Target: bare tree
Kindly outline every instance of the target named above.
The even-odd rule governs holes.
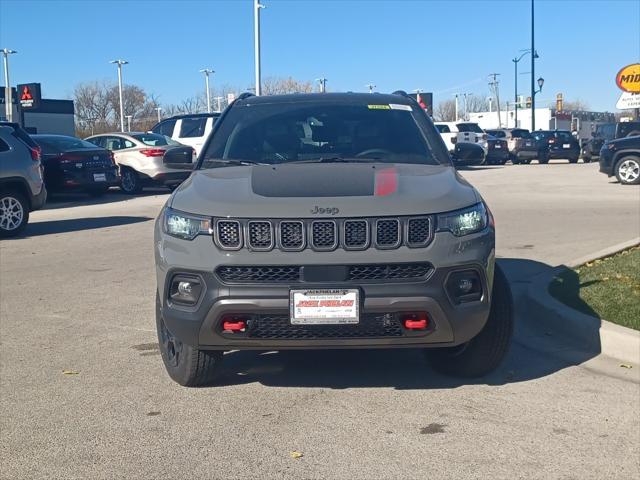
[[[77,85],[74,91],[74,101],[76,117],[76,127],[79,136],[85,136],[94,133],[100,133],[112,130],[115,126],[113,104],[109,95],[109,91],[113,88],[113,84],[106,82],[100,82],[94,81]]]
[[[451,99],[440,102],[435,109],[434,114],[434,119],[437,121],[455,121],[455,101],[452,99]]]
[[[486,97],[474,94],[469,94],[471,95],[467,95],[466,102],[466,113],[473,112],[484,112],[488,111],[488,101]]]
[[[262,88],[263,94],[268,95],[295,93],[308,93],[313,92],[314,88],[313,83],[309,81],[302,81],[296,80],[291,77],[284,78],[278,77],[268,77],[262,81]]]

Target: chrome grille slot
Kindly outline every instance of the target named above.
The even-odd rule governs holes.
[[[429,217],[422,217],[420,218],[412,218],[408,220],[407,227],[407,244],[411,247],[418,247],[425,246],[431,239],[431,221]]]
[[[369,242],[369,229],[368,222],[364,220],[346,220],[343,225],[343,240],[345,248],[350,249],[362,249],[367,247]]]
[[[400,232],[400,227],[399,220],[395,219],[380,219],[376,221],[376,245],[380,248],[395,248],[401,243]]]
[[[266,221],[248,221],[248,245],[251,250],[258,250],[267,251],[272,249],[274,245],[272,222]]]
[[[302,250],[305,245],[304,225],[302,221],[281,221],[279,226],[280,240],[280,245],[283,250]]]
[[[224,249],[239,249],[242,245],[240,222],[233,220],[219,220],[216,224],[216,228],[215,232],[219,246]]]
[[[314,249],[321,250],[332,250],[336,248],[337,244],[337,230],[336,223],[331,220],[327,221],[313,221],[311,227],[311,242]]]

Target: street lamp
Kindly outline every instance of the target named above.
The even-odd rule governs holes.
[[[367,87],[369,89],[369,93],[373,93],[373,89],[377,86],[371,83],[368,84],[364,86]]]
[[[207,104],[207,112],[211,114],[211,100],[209,84],[209,74],[216,73],[211,69],[201,69],[200,72],[205,74],[205,79],[206,92]]]
[[[123,97],[122,74],[122,65],[128,64],[129,62],[125,60],[117,59],[119,60],[113,60],[108,63],[117,64],[118,72],[119,99],[120,120],[121,132],[124,132],[124,118]]]
[[[1,50],[3,57],[4,66],[5,86],[5,114],[7,121],[11,122],[12,120],[13,109],[12,100],[12,94],[9,76],[8,55],[17,53],[17,51],[5,48]]]
[[[540,77],[539,77],[537,81],[538,87],[539,85],[539,90],[536,92],[534,93],[538,93],[541,92],[544,82],[544,78]]]
[[[255,93],[257,96],[261,96],[261,69],[260,46],[260,9],[266,7],[257,0],[254,0],[254,43],[255,65]]]
[[[514,124],[517,129],[518,115],[518,104],[519,106],[518,97],[518,62],[525,56],[532,51],[528,49],[523,51],[523,53],[517,58],[511,59],[514,63],[515,69],[514,92],[515,108],[515,117]],[[534,58],[539,58],[537,52],[534,52]]]
[[[159,123],[161,120],[161,113],[160,113],[162,109],[161,107],[155,107],[155,109],[157,112],[157,119]]]

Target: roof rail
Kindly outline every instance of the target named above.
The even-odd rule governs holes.
[[[243,100],[250,97],[255,96],[253,93],[249,92],[242,92],[237,98],[237,100]]]

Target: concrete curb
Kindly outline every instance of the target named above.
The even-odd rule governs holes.
[[[621,251],[634,246],[640,245],[640,237],[633,238],[634,239],[611,246],[583,257],[578,258],[566,263],[567,267],[574,268],[589,262],[606,257],[610,256]]]
[[[529,309],[529,314],[550,333],[555,333],[578,342],[580,348],[603,354],[625,363],[640,365],[640,332],[610,322],[586,315],[571,308],[557,300],[549,294],[548,287],[554,276],[562,272],[564,267],[557,267],[532,278],[529,284],[527,292],[527,305]],[[593,255],[571,262],[575,266],[604,257],[638,244],[638,239],[597,252]]]

